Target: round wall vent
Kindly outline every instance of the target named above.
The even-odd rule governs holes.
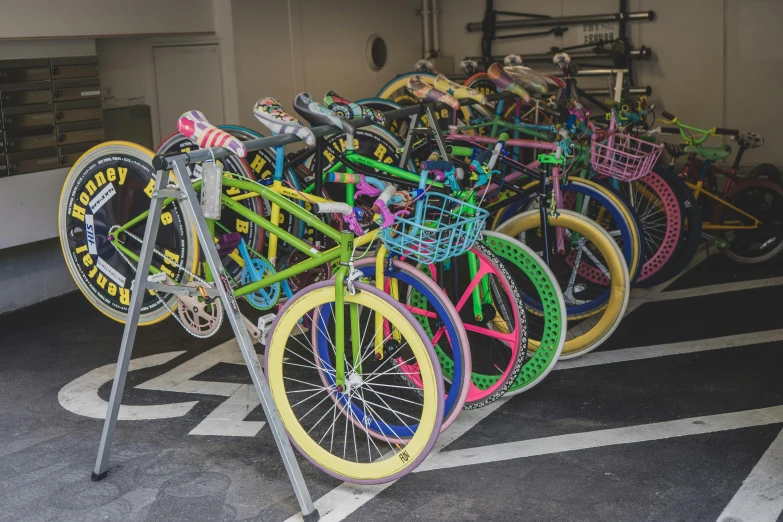
[[[373,71],[380,71],[385,66],[387,59],[387,48],[384,40],[378,34],[372,34],[368,40],[366,50],[367,60],[368,64]]]

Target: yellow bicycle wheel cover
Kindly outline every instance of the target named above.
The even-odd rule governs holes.
[[[559,210],[557,216],[548,216],[549,225],[563,227],[577,232],[585,237],[597,247],[606,261],[610,276],[610,295],[602,317],[592,328],[582,335],[566,341],[562,353],[566,355],[576,354],[596,347],[598,342],[604,340],[618,325],[627,304],[630,291],[628,269],[614,240],[594,222],[577,213],[566,210]],[[496,231],[516,238],[522,232],[540,227],[540,215],[538,209],[520,214],[505,222]]]

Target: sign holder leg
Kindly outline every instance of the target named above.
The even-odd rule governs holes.
[[[173,167],[179,187],[178,196],[182,203],[183,209],[194,225],[208,265],[214,277],[217,293],[221,300],[237,340],[268,423],[292,485],[305,522],[313,522],[321,518],[315,508],[262,370],[256,351],[234,296],[202,212],[185,163],[182,159],[174,161]],[[170,171],[164,170],[158,172],[138,264],[137,275],[133,282],[131,300],[122,340],[96,464],[92,476],[94,482],[107,476],[110,451],[113,440],[144,294],[147,290],[147,278],[154,250],[154,239],[157,235],[164,197],[170,196],[172,191],[167,189]]]

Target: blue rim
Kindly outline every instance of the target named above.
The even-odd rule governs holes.
[[[570,183],[562,187],[562,191],[571,191],[583,194],[596,200],[609,210],[610,214],[617,224],[623,238],[622,252],[627,264],[631,263],[633,255],[633,248],[630,225],[625,219],[618,207],[602,193],[592,187]],[[607,302],[611,293],[609,288],[594,299],[587,303],[575,306],[566,306],[567,315],[577,315],[593,311]],[[521,206],[530,201],[535,194],[531,192],[526,199],[514,203],[508,206],[501,216],[500,224],[517,214]],[[526,304],[536,309],[541,309],[530,297],[523,294],[523,299]]]
[[[459,340],[454,324],[449,320],[442,320],[449,316],[438,298],[427,288],[409,274],[398,270],[387,271],[400,281],[410,286],[425,297],[444,324],[446,330],[447,340]],[[444,403],[444,419],[451,413],[461,392],[462,376],[464,372],[464,361],[460,350],[452,350],[452,358],[454,365],[454,371],[451,388],[446,396]],[[334,305],[322,305],[318,318],[317,348],[319,356],[322,360],[332,362],[331,345],[325,334]],[[367,424],[372,429],[385,435],[395,437],[410,437],[414,435],[418,424],[413,424],[407,426],[392,425],[370,418]],[[365,424],[364,412],[360,406],[348,400],[346,394],[337,394],[343,407],[350,408],[358,421]],[[375,265],[369,265],[360,269],[368,277],[375,277]],[[335,386],[335,377],[324,371],[325,377],[330,386]],[[453,385],[460,382],[460,386]]]

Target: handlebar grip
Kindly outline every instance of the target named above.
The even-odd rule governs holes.
[[[493,151],[490,149],[489,149],[482,151],[474,160],[480,163],[487,163],[490,159],[492,157]]]
[[[321,203],[315,203],[313,206],[313,211],[318,214],[337,213],[347,216],[353,214],[353,207],[345,203],[337,202],[323,202]]]
[[[396,186],[392,184],[388,184],[382,192],[377,199],[381,201],[385,204],[387,204],[391,197],[395,194],[396,190]]]
[[[669,120],[675,120],[677,117],[671,113],[667,112],[668,111],[663,111],[662,114],[663,117]]]
[[[473,154],[473,149],[469,147],[460,146],[454,145],[446,145],[446,152],[451,156],[465,157],[469,157]]]
[[[736,129],[716,128],[715,131],[716,134],[721,135],[737,136],[741,133]]]
[[[447,161],[440,160],[436,161],[426,161],[421,163],[421,168],[424,170],[436,170],[446,172],[454,168],[452,164]]]
[[[659,132],[666,134],[680,134],[680,131],[678,127],[661,127]]]

